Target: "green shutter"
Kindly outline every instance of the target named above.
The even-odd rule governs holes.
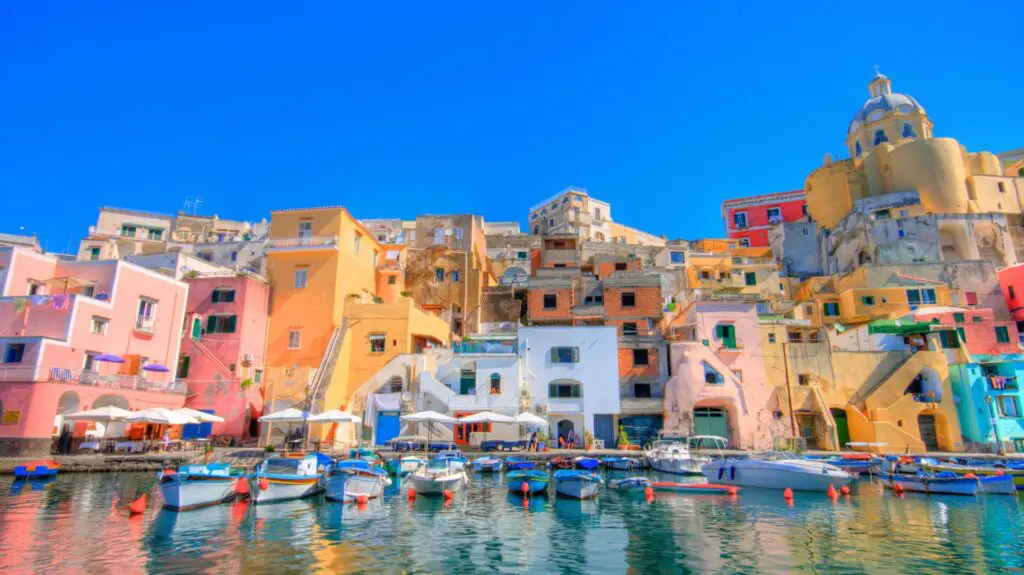
[[[558,348],[554,347],[553,346],[550,350],[550,361],[553,363],[558,363]]]
[[[574,347],[570,349],[572,350],[571,354],[571,358],[573,363],[579,363],[579,349],[578,347]]]
[[[724,326],[720,325],[716,325],[715,328],[715,338],[718,339],[724,339]]]
[[[211,296],[211,301],[214,303],[218,303],[219,301],[220,292],[217,290],[213,290]]]
[[[229,290],[231,291],[226,292],[224,300],[226,302],[234,302],[235,300],[235,291],[233,290]]]
[[[216,333],[216,316],[211,316],[207,319],[207,323],[206,332],[209,333]]]
[[[549,397],[556,397],[557,391],[557,386],[553,384],[549,384]]]
[[[752,286],[756,285],[756,272],[745,272],[745,284],[748,286]]]
[[[1007,327],[1003,326],[996,326],[995,329],[996,338],[998,343],[1010,343],[1009,335]]]
[[[225,318],[225,325],[223,331],[226,333],[235,333],[236,329],[237,316],[229,316]]]
[[[960,339],[963,343],[967,343],[967,341],[965,333],[965,328],[961,327],[956,329],[959,335]]]

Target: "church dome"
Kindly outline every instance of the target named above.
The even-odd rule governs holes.
[[[852,134],[863,124],[873,122],[892,112],[903,114],[908,114],[916,112],[925,113],[923,108],[912,96],[891,92],[891,83],[888,78],[877,71],[875,76],[869,85],[870,97],[856,114],[850,124],[848,133]]]

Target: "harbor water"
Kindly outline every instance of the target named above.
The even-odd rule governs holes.
[[[47,483],[15,482],[9,477],[0,478],[0,573],[305,573],[322,572],[539,573],[706,572],[731,573],[812,572],[912,572],[945,573],[1021,571],[1024,567],[1024,522],[1020,496],[897,496],[866,480],[854,485],[854,495],[833,501],[823,494],[798,492],[791,507],[777,491],[745,489],[737,498],[658,493],[652,501],[602,488],[598,500],[580,502],[549,496],[525,500],[507,492],[501,475],[471,475],[469,487],[450,501],[420,498],[411,503],[397,480],[382,498],[360,506],[326,502],[321,498],[256,506],[240,502],[180,513],[160,509],[157,489],[146,513],[133,517],[117,507],[152,482],[152,473],[63,475]],[[681,480],[650,473],[657,480]]]

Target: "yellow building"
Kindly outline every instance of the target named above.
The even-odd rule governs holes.
[[[708,292],[722,292],[755,296],[764,301],[777,300],[781,298],[782,292],[780,285],[778,267],[772,256],[770,248],[735,248],[732,240],[703,240],[692,243],[685,259],[685,271],[688,290],[696,289]]]
[[[868,86],[870,97],[856,114],[849,127],[846,141],[851,158],[833,162],[829,160],[809,175],[805,184],[809,215],[821,226],[832,229],[850,212],[856,200],[896,192],[916,190],[925,213],[963,214],[968,213],[1000,213],[1019,218],[1024,190],[1024,178],[1009,176],[997,156],[989,152],[970,153],[953,138],[933,138],[932,122],[922,106],[909,95],[892,92],[890,79],[877,72]]]
[[[810,320],[812,326],[831,325],[837,323],[846,325],[862,323],[873,319],[902,317],[916,307],[953,305],[952,291],[946,283],[894,273],[883,282],[876,283],[871,280],[869,267],[862,267],[842,276],[807,278],[793,294],[793,299],[804,307],[803,316]]]

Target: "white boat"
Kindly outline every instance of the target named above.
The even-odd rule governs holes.
[[[235,498],[237,482],[245,477],[241,471],[232,471],[227,463],[212,463],[205,465],[186,465],[173,472],[165,472],[161,474],[159,484],[165,507],[172,510],[183,511],[221,503]]]
[[[646,477],[638,476],[634,476],[621,479],[610,480],[608,484],[609,488],[629,492],[635,492],[644,493],[648,488],[652,487],[652,481]]]
[[[659,435],[660,439],[654,442],[645,449],[644,454],[651,468],[666,473],[688,475],[700,475],[702,466],[713,461],[709,456],[696,452],[691,447],[694,438],[683,436],[675,436],[663,432]],[[723,442],[723,438],[714,438]]]
[[[259,465],[254,475],[250,491],[253,503],[261,503],[301,498],[311,496],[320,492],[322,488],[320,478],[321,472],[320,467],[321,461],[318,455],[313,454],[300,458],[292,458],[280,457],[267,459]],[[329,459],[324,456],[325,464],[329,464]]]
[[[452,492],[463,487],[467,480],[464,462],[453,459],[432,459],[426,466],[419,469],[409,476],[416,494],[429,495],[441,495],[448,491]]]
[[[359,459],[353,460],[340,460],[334,463],[322,477],[322,481],[326,498],[335,501],[347,502],[364,497],[368,499],[373,499],[381,496],[385,486],[389,485],[390,481],[385,471],[374,467],[367,461]]]
[[[588,471],[580,470],[558,470],[552,475],[555,482],[556,494],[577,499],[589,499],[597,496],[599,486],[604,481],[597,475]]]
[[[835,466],[818,461],[809,461],[787,452],[769,452],[759,452],[743,458],[734,458],[718,460],[703,466],[702,473],[710,483],[774,489],[787,489],[809,491],[828,491],[830,485],[837,489],[854,478],[851,474]]]

